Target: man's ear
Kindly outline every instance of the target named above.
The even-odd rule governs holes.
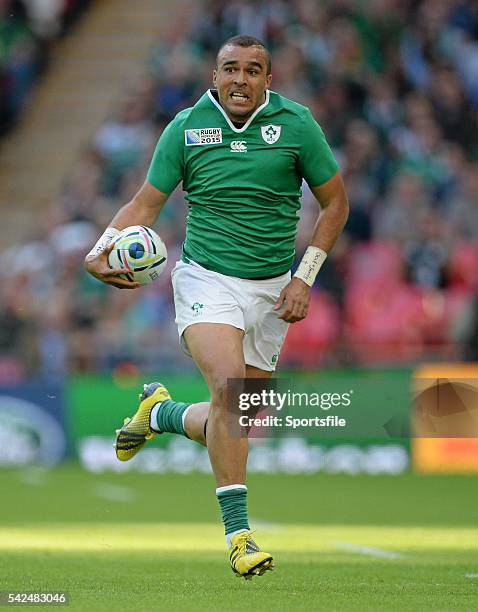
[[[272,74],[268,74],[266,78],[266,89],[269,89],[271,85],[272,81]]]
[[[217,79],[217,70],[214,69],[213,72],[213,83],[214,87],[216,87]]]

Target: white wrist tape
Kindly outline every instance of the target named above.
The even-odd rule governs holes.
[[[299,278],[304,281],[307,285],[312,286],[319,271],[324,262],[327,257],[327,253],[318,247],[312,246],[308,246],[308,247],[297,269],[293,276]]]
[[[110,245],[112,241],[121,231],[113,227],[108,227],[99,239],[91,251],[87,254],[86,258],[92,257],[96,257],[106,249]]]

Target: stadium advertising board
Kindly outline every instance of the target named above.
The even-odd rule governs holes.
[[[315,473],[320,471],[354,474],[365,473],[378,474],[383,473],[394,474],[404,472],[409,466],[408,437],[402,435],[403,417],[397,418],[397,405],[409,407],[410,370],[392,370],[387,372],[338,371],[322,376],[317,374],[293,375],[295,388],[308,389],[317,384],[338,389],[352,388],[364,397],[356,404],[358,411],[368,397],[375,395],[376,401],[371,403],[379,410],[387,401],[392,406],[376,415],[381,425],[372,430],[369,425],[352,429],[345,435],[324,434],[307,428],[297,429],[288,435],[250,436],[249,470],[253,472]],[[139,380],[89,376],[77,376],[70,382],[68,402],[71,408],[71,434],[74,454],[87,469],[99,472],[105,471],[182,472],[200,471],[207,472],[211,469],[206,449],[183,438],[167,434],[159,436],[145,447],[133,460],[125,463],[117,461],[113,448],[116,428],[120,426],[125,415],[132,415],[136,409],[136,390],[142,386]],[[172,396],[187,402],[208,401],[208,391],[203,381],[194,375],[168,375],[167,384]]]
[[[18,386],[0,386],[0,466],[40,465],[45,466],[51,466],[60,463],[65,457],[67,453],[67,436],[65,424],[64,393],[61,386],[44,382],[33,383],[23,383]]]
[[[413,377],[414,397],[414,411],[420,418],[416,420],[416,429],[412,447],[414,470],[423,473],[478,473],[478,363],[443,363],[423,365],[416,370]]]

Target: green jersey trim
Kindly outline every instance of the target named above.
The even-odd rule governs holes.
[[[182,262],[189,264],[193,262],[211,271],[225,275],[240,278],[246,280],[269,280],[282,275],[290,271],[292,266],[288,265],[285,269],[283,265],[267,266],[267,275],[263,277],[263,269],[253,274],[244,275],[244,269],[232,268],[229,266],[222,266],[216,263],[198,261],[197,258],[192,258],[187,255],[185,251],[185,244],[183,244],[181,255],[180,257]]]
[[[246,131],[251,124],[255,117],[269,104],[270,96],[269,90],[266,90],[265,95],[265,101],[262,105],[257,108],[245,124],[240,128],[235,127],[231,121],[229,117],[223,108],[213,95],[211,90],[207,89],[207,94],[209,98],[221,113],[230,127],[230,129],[237,133],[241,133]]]

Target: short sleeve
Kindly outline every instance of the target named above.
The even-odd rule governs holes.
[[[307,112],[303,119],[302,125],[300,153],[298,164],[299,170],[303,177],[310,187],[316,187],[321,185],[333,177],[337,172],[339,168],[338,164],[327,142],[324,134],[320,126],[315,120],[307,108]]]
[[[164,130],[156,146],[147,175],[148,182],[161,191],[169,194],[174,190],[183,177],[183,143],[181,125],[176,117]]]

